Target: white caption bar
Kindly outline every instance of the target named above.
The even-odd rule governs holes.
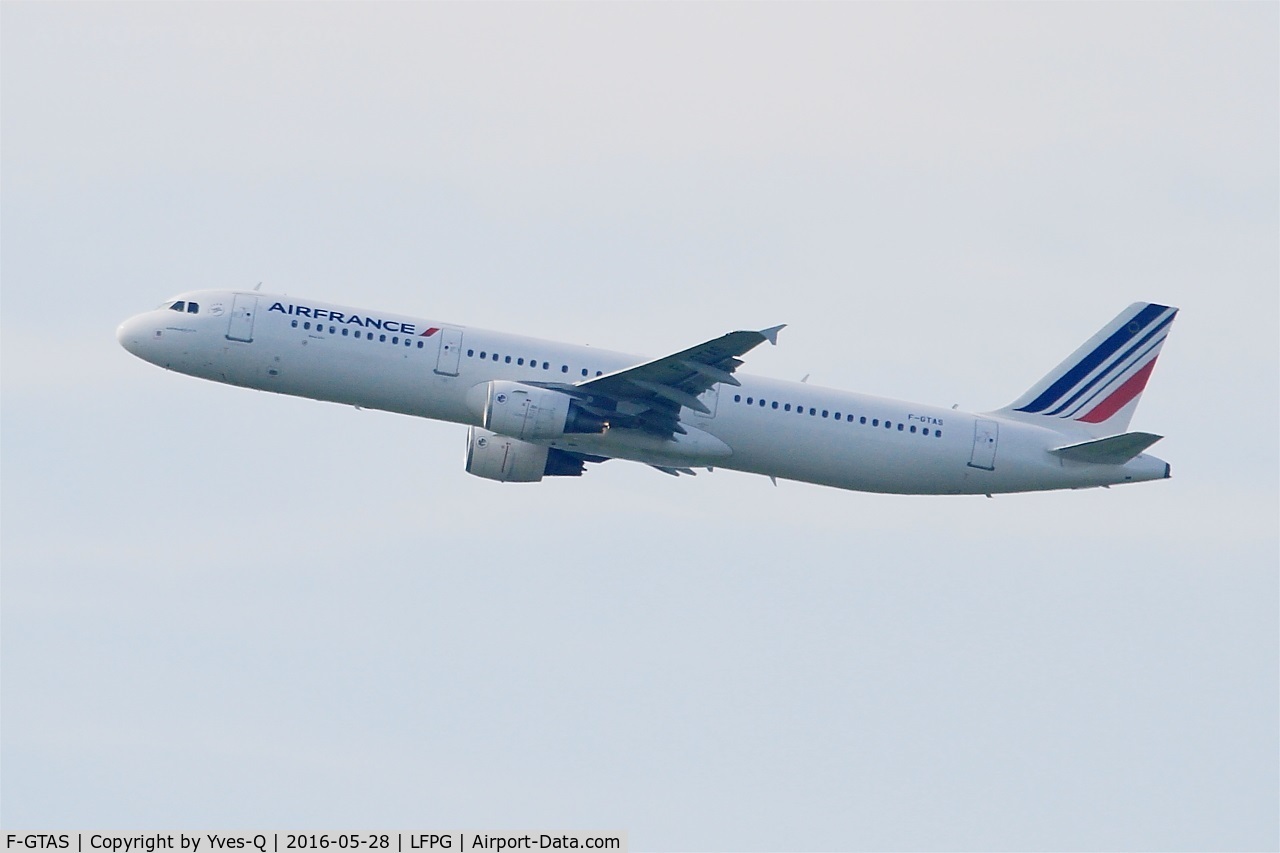
[[[45,851],[71,853],[158,853],[163,850],[184,853],[313,853],[317,851],[360,851],[364,853],[410,853],[414,851],[431,851],[505,853],[509,851],[591,850],[624,853],[628,850],[626,832],[565,831],[469,831],[312,833],[298,832],[220,833],[216,832],[98,832],[32,833],[6,832],[5,852]]]

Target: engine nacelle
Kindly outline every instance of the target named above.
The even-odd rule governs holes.
[[[525,440],[558,438],[568,434],[601,434],[609,427],[605,420],[585,410],[571,397],[558,391],[531,386],[509,381],[498,380],[489,382],[482,423],[485,429],[511,437]]]
[[[581,476],[585,467],[582,458],[569,453],[498,434],[474,426],[469,428],[465,471],[478,477],[505,482],[538,482],[545,476]]]
[[[468,433],[468,444],[466,458],[466,471],[476,476],[502,482],[538,482],[543,478],[550,448],[532,444],[475,427],[470,427]]]

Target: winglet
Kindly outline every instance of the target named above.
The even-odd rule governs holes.
[[[786,327],[786,323],[766,329],[762,330],[759,333],[772,345],[777,345],[777,338],[779,331]]]

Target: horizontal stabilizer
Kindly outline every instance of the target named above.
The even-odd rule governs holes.
[[[1117,465],[1124,464],[1140,454],[1163,437],[1158,435],[1140,432],[1131,432],[1051,449],[1051,453],[1072,461]]]

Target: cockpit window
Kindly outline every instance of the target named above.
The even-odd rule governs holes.
[[[183,312],[185,308],[185,301],[177,301],[170,306],[170,310],[173,310],[179,312]]]
[[[195,314],[199,312],[199,307],[198,303],[192,302],[188,302],[186,309],[187,313]]]

